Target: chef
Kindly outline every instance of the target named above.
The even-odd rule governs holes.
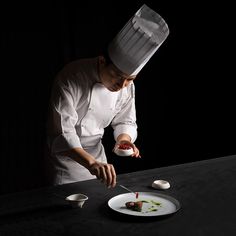
[[[168,26],[161,16],[145,5],[143,5],[109,44],[106,51],[103,55],[93,58],[82,59],[71,62],[64,67],[57,75],[53,84],[49,108],[48,129],[47,127],[48,139],[48,148],[50,153],[47,157],[47,170],[51,184],[57,185],[97,178],[103,182],[109,187],[114,187],[116,184],[116,173],[113,165],[108,163],[102,141],[105,126],[111,125],[114,130],[114,151],[121,144],[129,145],[134,150],[132,157],[140,157],[139,150],[134,144],[137,137],[137,131],[135,101],[135,91],[134,80],[139,72],[161,45],[169,34]]]

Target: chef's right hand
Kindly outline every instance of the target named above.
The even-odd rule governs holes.
[[[96,161],[88,168],[91,174],[96,175],[97,178],[106,184],[108,188],[113,187],[115,187],[116,183],[116,173],[113,165],[111,164],[98,162]]]

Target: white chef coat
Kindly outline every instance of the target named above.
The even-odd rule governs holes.
[[[104,128],[111,124],[114,130],[114,135],[115,141],[121,133],[129,134],[133,143],[136,139],[137,135],[137,131],[134,88],[133,82],[126,87],[116,92],[111,92],[99,82],[98,67],[98,58],[76,60],[70,63],[60,72],[55,80],[52,90],[51,100],[49,112],[48,129],[48,141],[50,153],[51,171],[53,179],[52,180],[53,184],[63,184],[95,178],[87,169],[69,157],[59,155],[59,152],[65,151],[69,149],[78,147],[82,148],[92,155],[97,160],[106,164],[107,160],[101,140],[104,133]]]

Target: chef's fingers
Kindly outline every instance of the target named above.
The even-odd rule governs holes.
[[[104,169],[106,177],[106,182],[105,180],[107,187],[110,187],[112,180],[111,169],[111,165],[110,164],[106,164],[105,166],[104,164]]]
[[[139,158],[141,158],[141,156],[138,148],[134,145],[134,154],[133,152],[132,157]]]
[[[98,179],[102,181],[102,177],[101,168],[100,164],[97,162],[93,164],[89,170],[90,170],[91,174],[95,175],[97,178]]]
[[[103,183],[107,184],[107,176],[106,165],[104,165],[100,167],[100,178],[101,178]]]
[[[113,184],[113,177],[114,179],[113,175],[114,171],[113,172],[114,168],[113,165],[109,164],[104,164],[106,165],[103,165],[101,173],[102,176],[100,177],[104,180],[102,181],[108,186],[106,187],[111,187]]]
[[[96,163],[90,170],[92,174],[97,175],[95,176],[109,187],[115,187],[116,183],[116,173],[113,165],[112,164]]]
[[[108,188],[113,187],[115,186],[116,182],[116,175],[115,170],[112,164],[108,164],[104,166],[104,168],[106,172],[106,184]]]
[[[117,186],[116,185],[116,174],[115,169],[113,165],[110,165],[111,168],[110,171],[112,179],[111,184],[110,186],[113,187]]]

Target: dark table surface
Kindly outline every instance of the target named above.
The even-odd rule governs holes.
[[[161,235],[196,236],[206,235],[217,236],[219,235],[226,236],[236,235],[236,155],[230,156],[172,166],[146,170],[117,175],[119,183],[131,188],[135,191],[139,191],[160,193],[169,195],[175,198],[180,202],[181,206],[180,210],[166,217],[134,217],[120,214],[111,210],[107,204],[109,199],[119,194],[127,193],[119,187],[112,189],[108,189],[96,179],[53,187],[47,187],[35,190],[0,196],[0,235],[95,235],[153,235],[157,236]],[[63,198],[72,193],[85,193],[89,198],[82,208],[72,208]],[[164,179],[169,181],[172,186],[166,190],[156,190],[151,187],[151,183],[157,179]]]

